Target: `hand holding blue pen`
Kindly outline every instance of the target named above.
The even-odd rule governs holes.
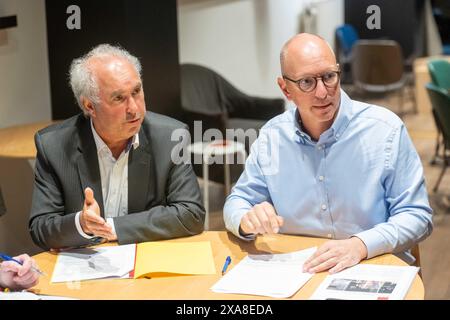
[[[7,255],[2,253],[0,253],[0,259],[6,261],[12,261],[18,263],[19,265],[23,265],[23,263],[22,262]],[[46,275],[45,273],[38,269],[32,266],[31,265],[31,270],[32,270],[37,273],[41,275]]]
[[[224,264],[222,271],[222,275],[224,275],[228,267],[231,262],[231,260],[230,256],[227,256],[227,257]]]

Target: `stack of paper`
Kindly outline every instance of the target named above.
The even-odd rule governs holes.
[[[359,264],[335,274],[327,276],[311,297],[311,299],[326,300],[340,299],[363,300],[394,300],[403,299],[408,291],[417,273],[419,268],[410,266],[395,266],[381,265]]]
[[[115,277],[118,278],[129,278],[129,274],[134,268],[136,245],[131,243],[131,245],[113,246],[102,247],[93,249],[89,248],[73,249],[69,251],[59,253],[53,273],[51,282],[59,282],[76,281]]]
[[[132,278],[166,276],[178,274],[195,275],[216,273],[210,242],[148,242],[128,245],[114,246],[107,246],[93,249],[89,248],[75,249],[60,253],[57,259],[52,278],[52,282],[62,282],[88,280],[106,278]]]
[[[214,285],[211,290],[218,293],[227,293],[244,294],[268,296],[276,298],[285,298],[293,295],[314,275],[302,272],[304,262],[316,251],[316,247],[304,250],[283,254],[255,255],[250,255],[243,259]]]
[[[77,299],[66,297],[57,296],[39,295],[30,292],[22,291],[20,292],[7,292],[9,293],[0,292],[0,301],[9,300],[77,300]]]

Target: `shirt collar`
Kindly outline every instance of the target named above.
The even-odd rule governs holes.
[[[297,107],[295,107],[294,110],[294,127],[295,131],[294,140],[303,144],[305,144],[308,140],[308,142],[312,143],[312,139],[310,137],[302,128],[301,122],[301,118]]]
[[[92,119],[90,119],[90,123],[92,132],[96,146],[98,155],[102,152],[111,152],[109,148],[103,140],[98,134],[95,129],[93,125]],[[132,146],[134,150],[135,149],[139,146],[139,133],[136,133],[129,141],[125,150],[128,152]]]
[[[349,123],[353,116],[353,112],[352,101],[346,93],[341,89],[341,99],[340,104],[337,115],[330,129],[324,132],[324,133],[330,130],[336,141],[341,137],[344,131],[347,127]]]
[[[322,140],[324,136],[327,141],[331,138],[334,142],[338,140],[342,135],[344,131],[348,125],[353,115],[352,105],[352,101],[346,93],[341,89],[341,95],[340,104],[338,109],[338,113],[332,125],[329,129],[322,133],[320,140]],[[302,129],[301,120],[299,112],[297,108],[295,108],[294,115],[295,140],[304,144],[304,143],[308,141],[312,143],[312,140],[308,134]]]

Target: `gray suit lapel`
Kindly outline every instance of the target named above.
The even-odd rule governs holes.
[[[100,173],[96,145],[91,131],[89,119],[82,119],[80,126],[80,139],[78,149],[79,152],[77,162],[79,177],[83,194],[82,198],[84,199],[84,191],[87,186],[94,190],[94,196],[99,206],[102,217],[105,217]]]
[[[144,132],[142,127],[139,133],[139,147],[136,149],[131,148],[130,152],[128,166],[128,213],[139,212],[145,210],[148,203],[151,203],[155,197],[155,177],[153,159],[151,148],[151,142]]]

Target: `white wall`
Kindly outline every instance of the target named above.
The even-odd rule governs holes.
[[[279,74],[279,52],[284,42],[299,31],[299,16],[303,8],[313,1],[307,0],[178,0],[178,11],[179,49],[180,63],[190,62],[205,65],[217,71],[244,92],[265,97],[278,97],[282,95],[276,83],[276,78]],[[317,32],[333,45],[334,31],[335,27],[344,21],[344,10],[343,0],[326,0],[317,2],[318,19]]]
[[[45,12],[45,0],[0,0],[0,16],[17,15],[18,27],[0,30],[0,128],[25,123],[51,119],[49,72],[48,63]]]
[[[32,122],[51,119],[50,91],[46,33],[45,0],[0,0],[0,16],[17,15],[18,27],[0,30],[0,128]],[[33,181],[33,168],[26,159],[16,159],[0,158],[0,184],[8,212],[0,220],[0,249],[13,255],[25,252],[29,254],[33,254],[42,251],[33,244],[29,234],[27,224],[30,210]]]
[[[282,96],[275,81],[279,73],[278,58],[280,47],[287,39],[298,32],[300,12],[311,0],[179,0],[178,9],[179,47],[180,63],[189,62],[202,64],[213,68],[246,93],[269,97]],[[51,112],[45,15],[45,0],[0,0],[0,16],[16,14],[18,18],[18,27],[0,31],[0,128],[24,123],[51,119]],[[332,43],[334,27],[343,22],[343,0],[324,0],[317,4],[319,14],[318,33]],[[6,35],[6,42],[2,38]]]

